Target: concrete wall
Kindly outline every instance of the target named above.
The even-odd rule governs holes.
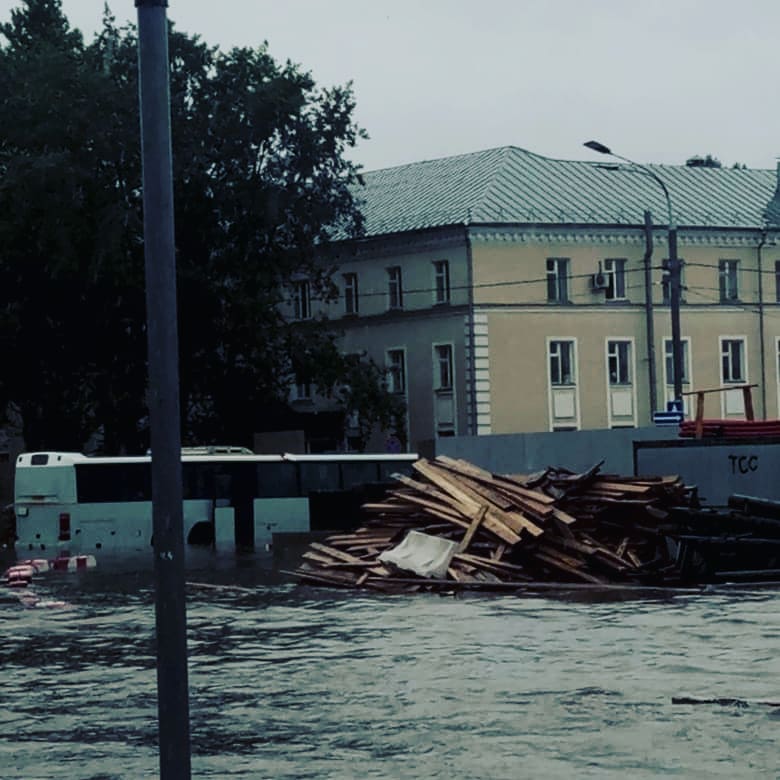
[[[563,467],[576,471],[583,471],[603,460],[602,472],[633,475],[633,442],[639,440],[677,440],[677,427],[572,431],[548,433],[509,434],[485,436],[462,436],[438,439],[434,442],[428,442],[420,448],[420,454],[428,457],[438,454],[465,459],[493,472],[521,474],[535,472],[548,466]]]
[[[726,505],[729,496],[735,493],[780,501],[780,440],[758,439],[728,440],[704,439],[700,441],[682,440],[662,442],[639,442],[636,446],[637,473],[659,473],[680,474],[686,483],[697,486],[699,498],[709,506]]]

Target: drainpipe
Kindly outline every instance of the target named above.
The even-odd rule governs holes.
[[[762,266],[762,250],[767,242],[767,232],[765,228],[761,233],[761,239],[757,247],[758,296],[759,333],[760,355],[760,387],[762,410],[762,419],[767,420],[766,389],[766,370],[765,347],[765,331],[763,289]]]
[[[645,307],[647,352],[650,412],[651,418],[654,411],[658,409],[657,400],[657,386],[655,352],[654,321],[653,314],[652,275],[651,260],[653,251],[652,216],[650,210],[645,210],[644,217],[645,250],[644,257]]]
[[[467,279],[469,351],[468,363],[469,367],[468,404],[471,410],[470,420],[467,429],[470,435],[478,436],[475,350],[474,287],[473,259],[472,246],[468,221],[464,226],[467,266]]]

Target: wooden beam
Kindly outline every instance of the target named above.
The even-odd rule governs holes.
[[[466,532],[457,549],[457,552],[462,552],[466,550],[482,522],[488,510],[488,505],[484,503],[471,523]]]

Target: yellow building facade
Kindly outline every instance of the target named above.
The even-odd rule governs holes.
[[[408,445],[442,436],[647,426],[674,396],[668,272],[667,205],[656,183],[628,169],[608,170],[588,162],[550,160],[512,146],[366,174],[366,191],[362,193],[367,229],[364,239],[333,244],[339,298],[307,313],[324,316],[341,331],[343,351],[365,353],[387,369],[388,387],[408,402]],[[756,417],[780,418],[780,233],[772,215],[778,201],[776,172],[653,166],[668,188],[678,225],[678,254],[682,261],[681,333],[684,392],[753,382]],[[707,417],[743,417],[742,392],[708,394],[705,411]],[[384,449],[392,432],[378,432],[373,448]],[[646,229],[645,211],[656,224]]]

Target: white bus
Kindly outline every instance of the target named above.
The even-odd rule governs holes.
[[[239,448],[195,448],[182,450],[184,536],[185,544],[258,549],[271,545],[273,533],[300,533],[346,527],[356,519],[356,508],[367,490],[374,489],[374,494],[386,488],[394,472],[410,473],[416,454],[257,455]],[[16,520],[16,549],[19,554],[42,551],[68,554],[149,550],[152,540],[151,463],[150,456],[96,457],[64,452],[39,452],[19,454],[15,466],[14,509]]]

